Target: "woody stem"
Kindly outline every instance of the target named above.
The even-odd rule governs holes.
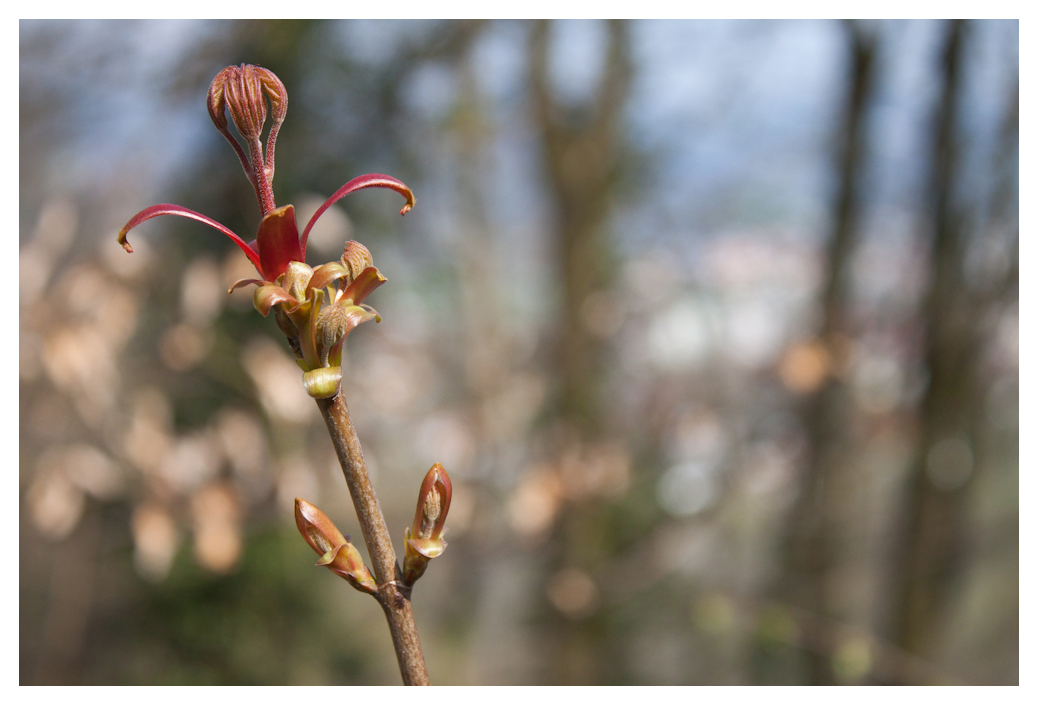
[[[341,391],[332,399],[318,399],[317,403],[327,426],[350,492],[379,587],[376,597],[385,612],[404,684],[409,685],[430,685],[411,606],[410,591],[397,584],[401,576],[387,525],[368,473],[359,440],[352,424],[344,397]]]

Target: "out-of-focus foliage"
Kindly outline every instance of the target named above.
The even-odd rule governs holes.
[[[440,461],[455,483],[446,550],[415,588],[415,612],[433,683],[1016,683],[1018,679],[1018,501],[1017,22],[550,22],[24,22],[20,25],[20,673],[21,683],[399,683],[381,610],[314,562],[292,523],[294,496],[318,503],[344,532],[360,533],[328,435],[276,325],[254,312],[249,291],[225,292],[252,267],[226,238],[184,219],[157,219],[140,228],[129,256],[115,243],[117,229],[144,205],[170,201],[207,214],[245,235],[259,223],[252,189],[204,109],[208,82],[223,66],[247,61],[274,70],[290,91],[273,190],[305,220],[333,189],[362,172],[393,173],[416,191],[417,208],[400,220],[396,194],[359,192],[333,208],[311,235],[312,264],[337,257],[346,239],[363,241],[389,281],[369,301],[383,316],[348,338],[343,385],[398,551],[425,469]],[[870,72],[855,105],[856,66]]]

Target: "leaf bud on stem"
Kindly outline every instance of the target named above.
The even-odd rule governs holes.
[[[441,555],[446,548],[447,542],[443,540],[444,524],[450,505],[452,492],[450,479],[441,464],[436,463],[428,471],[421,485],[413,524],[405,533],[404,583],[410,587],[423,575],[430,560]]]
[[[316,565],[326,567],[349,582],[355,589],[374,595],[377,591],[377,585],[369,570],[364,564],[359,552],[349,541],[349,536],[344,536],[326,515],[314,505],[300,498],[295,498],[295,520],[299,532],[315,552],[321,556]]]

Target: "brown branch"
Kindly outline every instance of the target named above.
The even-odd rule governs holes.
[[[386,614],[404,685],[430,685],[411,606],[410,591],[399,582],[401,577],[389,532],[377,497],[367,471],[360,443],[350,419],[346,403],[341,392],[333,398],[316,400],[327,426],[347,483],[372,564],[373,572],[380,587],[376,597]]]

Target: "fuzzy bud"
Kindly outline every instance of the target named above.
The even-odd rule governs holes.
[[[239,133],[247,140],[259,139],[268,112],[267,99],[272,103],[274,124],[279,127],[287,111],[287,92],[280,80],[269,70],[253,65],[243,64],[239,66],[229,66],[222,70],[211,83],[207,103],[211,118],[219,130],[224,131],[228,125],[224,112],[225,105]]]
[[[377,317],[377,313],[368,306],[359,306],[348,303],[338,303],[326,307],[318,316],[316,324],[318,354],[322,365],[338,365],[337,354],[341,353],[342,343],[346,335],[361,323]]]
[[[267,214],[275,208],[270,182],[273,178],[276,138],[287,113],[288,96],[284,85],[273,72],[258,66],[243,64],[239,66],[229,66],[218,73],[211,83],[207,99],[207,108],[214,125],[234,149],[246,174],[257,189],[263,213]],[[265,158],[262,152],[260,137],[268,113],[267,100],[270,101],[273,121],[268,137]],[[231,113],[231,117],[239,133],[248,142],[248,154],[230,133],[224,107]]]
[[[348,285],[356,279],[365,268],[373,266],[373,259],[369,250],[363,245],[356,241],[348,241],[345,245],[343,255],[341,259],[342,264],[349,272],[348,278],[344,279],[343,286]]]

